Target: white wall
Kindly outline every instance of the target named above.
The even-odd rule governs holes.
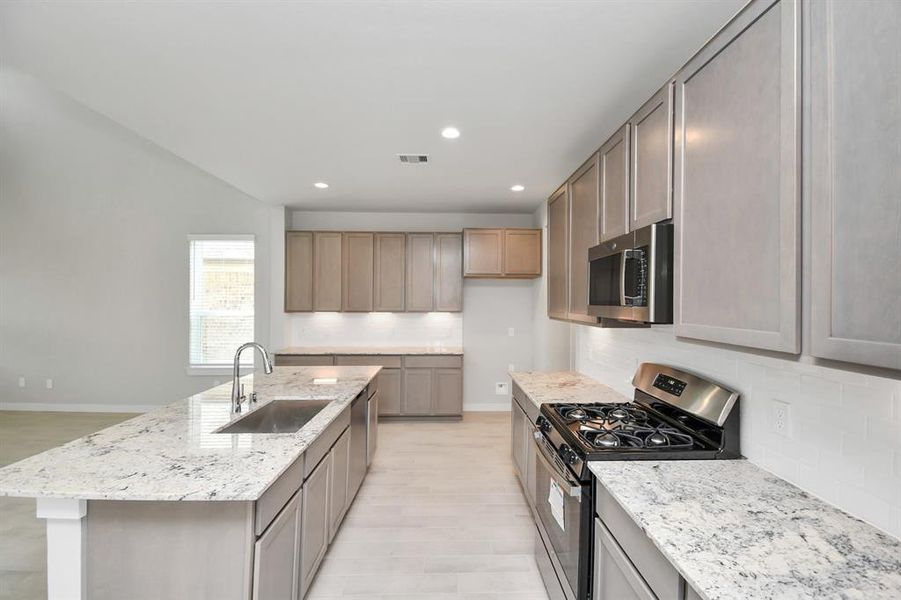
[[[639,362],[650,361],[674,365],[708,376],[740,391],[742,453],[755,463],[897,537],[901,537],[901,383],[896,379],[813,364],[807,356],[798,360],[729,347],[675,339],[671,325],[643,329],[603,329],[574,324],[576,339],[575,368],[626,394],[632,394],[631,378]],[[773,401],[788,402],[791,426],[787,436],[775,434],[772,425]]]
[[[568,323],[547,318],[547,277],[548,239],[547,204],[542,202],[533,215],[534,226],[542,229],[544,242],[542,249],[542,277],[533,281],[533,368],[537,371],[549,371],[568,370],[572,367],[571,360],[571,338],[572,326]]]
[[[66,97],[56,94],[27,76],[5,69],[0,76],[3,104],[0,116],[0,400],[5,407],[138,409],[174,401],[211,385],[214,378],[186,376],[188,337],[188,234],[247,233],[256,235],[256,328],[260,342],[269,342],[270,224],[272,209]],[[47,391],[43,382],[52,377],[55,388]],[[25,376],[27,387],[19,388],[18,377]]]
[[[495,382],[510,382],[507,370],[511,363],[519,370],[532,368],[533,285],[531,281],[476,280],[468,279],[464,282],[463,312],[458,314],[373,314],[360,315],[337,313],[303,314],[280,314],[285,325],[275,324],[273,329],[289,331],[284,346],[337,345],[462,345],[464,349],[464,410],[509,410],[509,395],[495,395]],[[460,231],[466,227],[532,227],[532,214],[333,212],[290,211],[288,218],[289,229],[389,231]],[[514,337],[507,335],[510,327],[514,330]]]

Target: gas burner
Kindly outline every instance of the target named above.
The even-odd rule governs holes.
[[[591,447],[597,449],[624,448],[635,448],[644,446],[641,438],[635,436],[623,430],[609,431],[583,432],[580,434],[588,443]]]
[[[621,448],[664,449],[668,448],[679,449],[692,448],[695,440],[689,435],[667,426],[661,425],[655,428],[636,426],[626,426],[616,429],[600,429],[594,430],[582,428],[579,433],[580,437],[593,449]]]
[[[594,430],[605,429],[609,430],[627,426],[645,424],[648,419],[647,413],[643,410],[622,404],[600,404],[582,405],[563,404],[556,407],[558,414],[568,422],[578,421],[588,428]]]

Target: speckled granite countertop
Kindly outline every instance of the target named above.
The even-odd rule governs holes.
[[[528,397],[537,409],[542,403],[553,403],[628,402],[632,399],[587,376],[577,372],[566,371],[556,372],[511,372],[510,376]]]
[[[275,355],[464,355],[463,348],[458,346],[437,346],[312,346],[290,347],[275,351]]]
[[[901,541],[894,538],[824,502],[746,460],[703,461],[626,461],[589,463],[592,472],[704,600],[803,599],[901,599]]]
[[[213,431],[233,420],[230,410],[231,383],[224,384],[0,469],[0,496],[127,500],[254,501],[292,464],[379,372],[380,367],[330,367],[276,367],[272,374],[242,377],[247,393],[256,389],[259,398],[257,408],[275,399],[329,399],[334,400],[297,432],[290,434],[220,434]],[[312,383],[313,377],[337,377],[337,383],[321,385]]]

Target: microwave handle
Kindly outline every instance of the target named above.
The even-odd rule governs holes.
[[[631,250],[626,249],[621,254],[620,277],[620,285],[619,289],[620,295],[620,306],[626,306],[627,297],[625,293],[626,283],[626,264],[630,256]]]

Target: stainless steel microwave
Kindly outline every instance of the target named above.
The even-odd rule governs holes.
[[[618,320],[658,324],[673,323],[673,225],[669,223],[657,223],[592,247],[589,251],[589,315]]]

